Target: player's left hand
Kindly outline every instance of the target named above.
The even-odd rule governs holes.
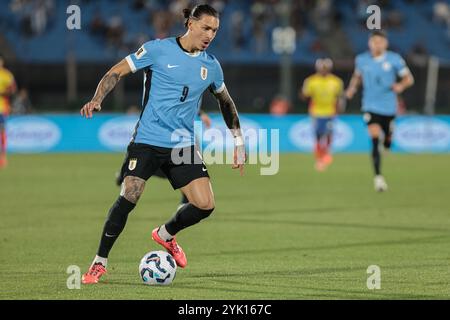
[[[392,90],[396,93],[399,94],[403,92],[405,88],[404,87],[402,84],[398,83],[394,83],[392,86]]]
[[[235,138],[234,157],[234,162],[231,169],[235,169],[239,168],[240,172],[240,175],[243,176],[244,170],[244,165],[247,157],[246,154],[244,141],[242,137],[237,137]]]
[[[87,118],[92,118],[92,116],[93,112],[97,112],[101,110],[101,106],[98,102],[90,101],[84,105],[80,111],[81,116],[83,116]]]
[[[200,117],[202,122],[205,126],[206,128],[210,128],[211,126],[211,120],[209,116],[205,113],[202,113]]]

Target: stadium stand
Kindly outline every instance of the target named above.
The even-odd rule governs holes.
[[[63,62],[70,50],[74,53],[78,61],[89,62],[113,61],[136,49],[145,40],[179,34],[183,31],[182,7],[194,5],[196,1],[147,1],[143,0],[125,1],[92,0],[68,1],[43,0],[39,1],[22,0],[0,1],[1,30],[19,60],[26,62]],[[365,50],[367,41],[367,30],[362,23],[368,15],[364,10],[369,2],[379,4],[382,8],[383,25],[389,30],[389,37],[395,45],[394,49],[405,55],[418,51],[437,56],[450,62],[450,7],[449,0],[422,1],[406,0],[391,1],[339,0],[301,1],[292,1],[291,24],[297,31],[296,48],[293,57],[294,63],[312,63],[318,56],[335,55],[333,51],[343,51],[347,48],[336,48],[336,43],[349,44],[350,52],[354,54]],[[212,53],[220,53],[222,61],[232,63],[266,63],[277,62],[279,57],[271,50],[271,36],[273,28],[280,23],[280,0],[257,1],[215,0],[210,2],[221,11],[222,28],[211,48]],[[90,32],[69,31],[66,27],[67,5],[77,3],[82,9],[82,29]],[[335,46],[327,46],[324,40],[328,35],[332,36],[343,30],[345,41],[333,42]]]

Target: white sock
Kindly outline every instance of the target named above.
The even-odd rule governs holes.
[[[99,263],[101,263],[106,269],[107,265],[107,260],[109,259],[101,257],[97,255],[96,255],[92,264]]]
[[[158,234],[164,241],[168,241],[172,240],[173,236],[167,232],[165,225],[163,225],[159,228],[158,233]]]

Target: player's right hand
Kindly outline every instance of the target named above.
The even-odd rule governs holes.
[[[357,92],[352,88],[348,88],[345,92],[345,97],[349,100],[351,100],[355,94]]]
[[[244,170],[244,165],[247,157],[245,147],[244,141],[242,137],[237,137],[239,138],[235,138],[235,145],[234,150],[233,163],[232,168],[234,169],[238,169],[238,167],[240,171],[240,175],[243,176]]]
[[[98,102],[90,101],[83,106],[80,111],[81,116],[83,116],[87,118],[92,118],[93,112],[97,112],[101,110],[101,106]]]

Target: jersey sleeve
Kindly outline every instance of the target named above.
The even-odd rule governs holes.
[[[225,88],[224,77],[223,71],[219,62],[216,59],[216,66],[213,79],[211,84],[210,87],[213,93],[221,93],[224,89]]]
[[[406,64],[406,63],[403,58],[399,55],[396,55],[393,62],[394,67],[396,71],[396,73],[399,77],[403,77],[409,73],[410,73],[410,71]]]
[[[338,77],[336,77],[337,83],[337,95],[341,95],[344,90],[344,84],[342,80]]]
[[[302,88],[302,92],[304,96],[309,97],[311,96],[312,92],[311,84],[311,80],[309,76],[308,78],[305,79]]]
[[[4,78],[5,83],[4,90],[5,88],[5,92],[0,92],[0,94],[6,94],[4,93],[10,94],[14,92],[17,89],[15,79],[12,73],[8,71],[5,74],[5,80]]]
[[[362,74],[362,68],[361,70],[362,64],[361,62],[362,58],[359,54],[357,57],[356,55],[355,62],[355,71],[354,69],[355,73],[356,73],[360,75]]]
[[[155,62],[160,46],[160,40],[154,40],[147,42],[140,47],[136,52],[129,55],[125,58],[129,65],[132,72],[134,73],[144,68],[152,66]]]

